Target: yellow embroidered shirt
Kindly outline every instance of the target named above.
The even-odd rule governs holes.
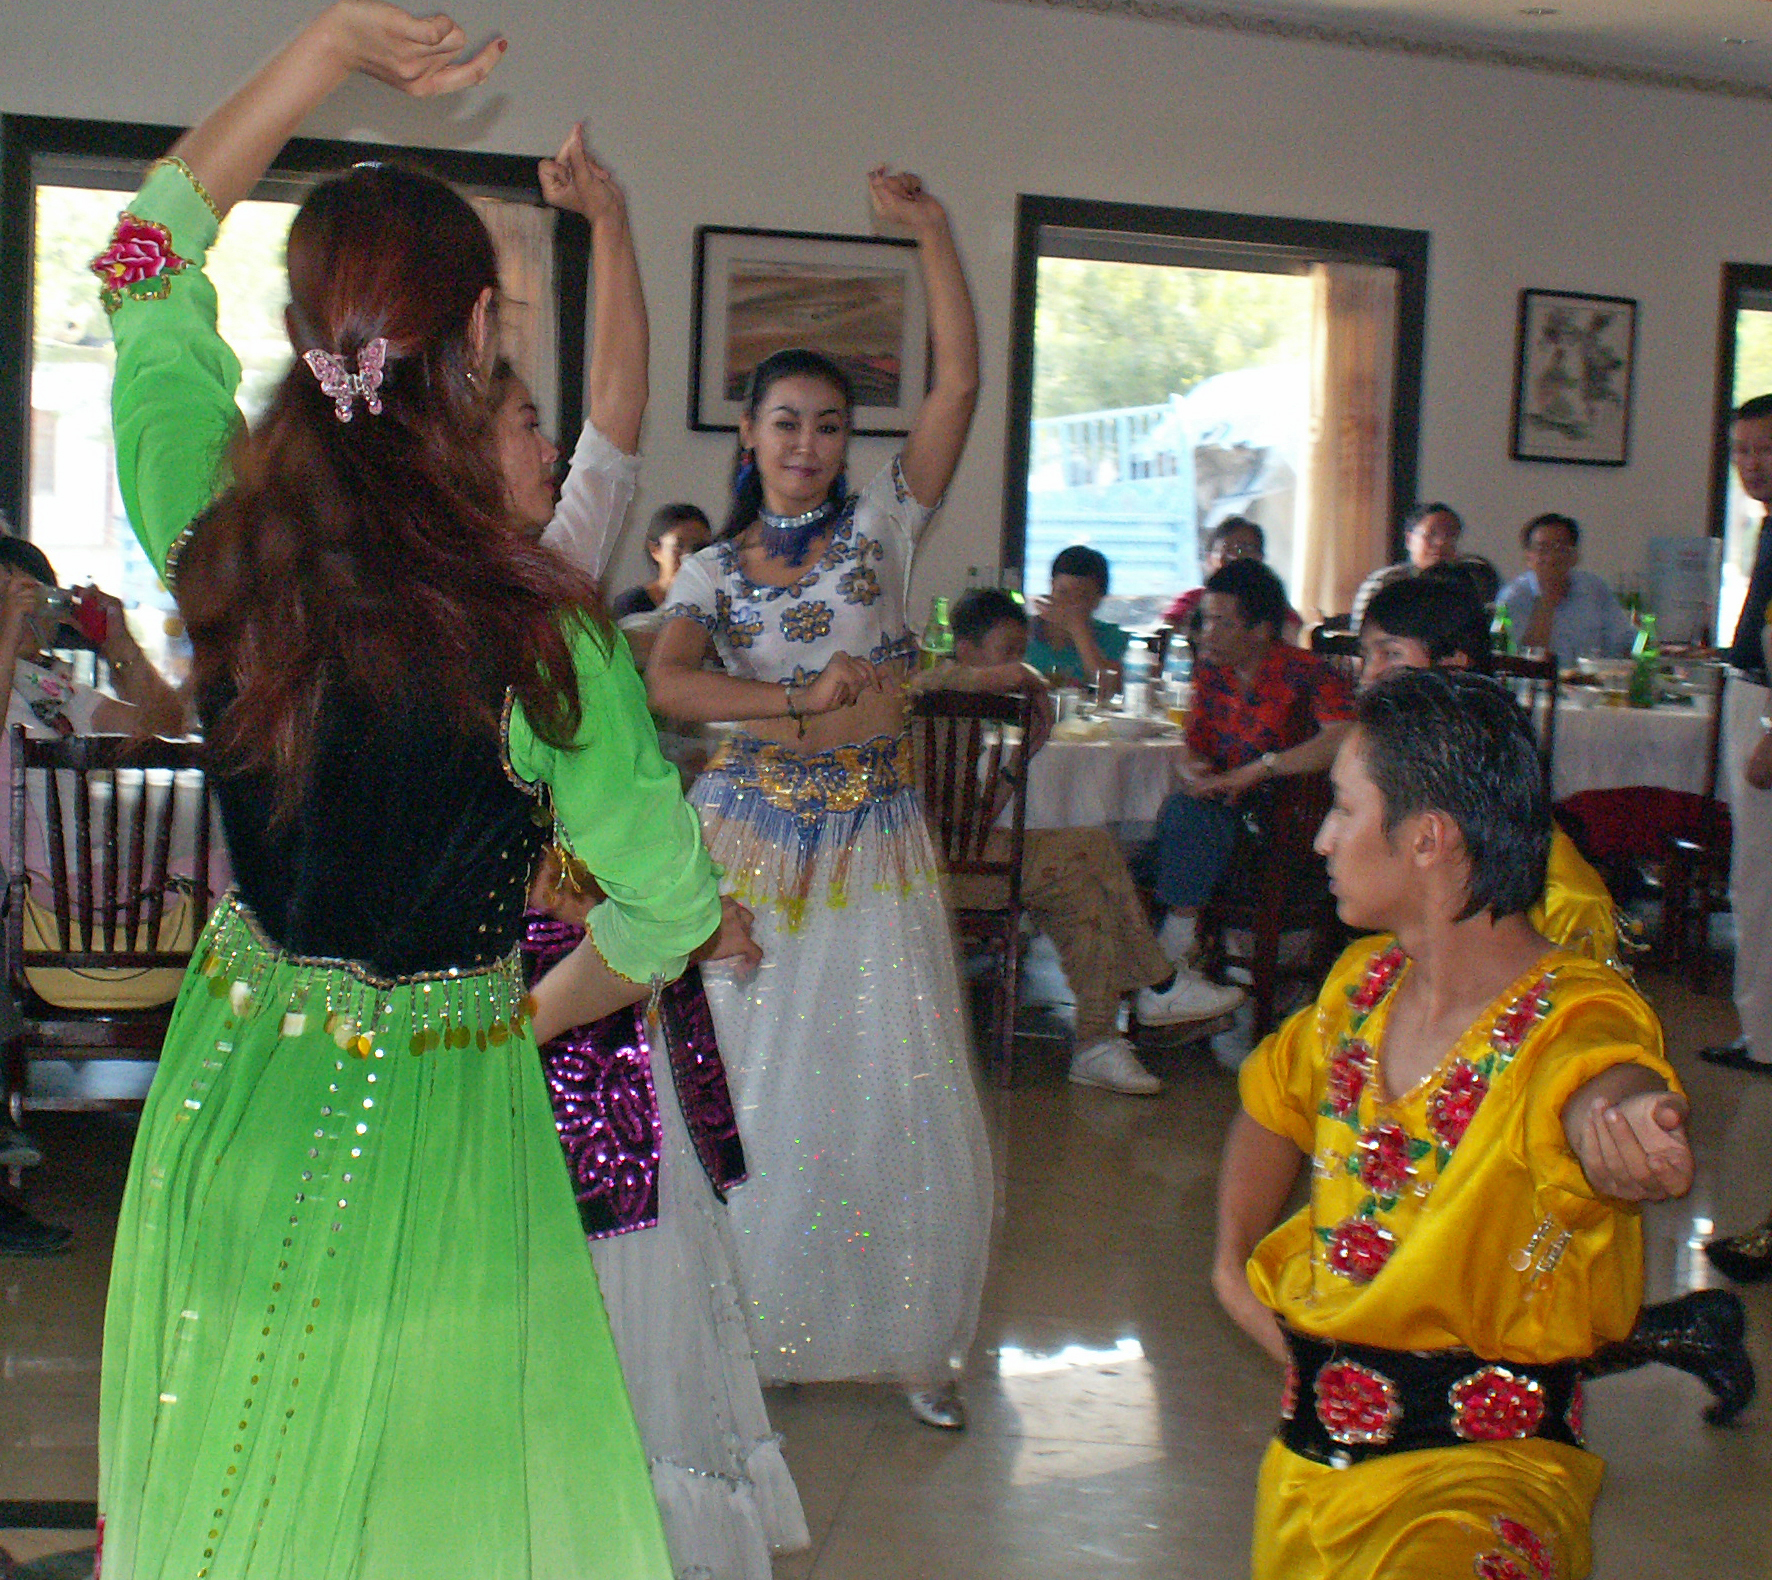
[[[1561,1117],[1564,1104],[1587,1080],[1620,1061],[1645,1064],[1677,1088],[1654,1013],[1614,970],[1563,950],[1549,951],[1490,1005],[1427,1078],[1411,1091],[1387,1099],[1382,1074],[1384,1035],[1393,993],[1409,964],[1392,937],[1357,941],[1338,961],[1317,999],[1262,1044],[1244,1065],[1240,1082],[1243,1107],[1262,1126],[1295,1142],[1313,1160],[1310,1201],[1259,1243],[1248,1265],[1252,1288],[1291,1328],[1322,1337],[1406,1350],[1467,1349],[1486,1359],[1541,1363],[1582,1356],[1630,1331],[1642,1298],[1641,1218],[1634,1206],[1595,1195],[1565,1138]]]

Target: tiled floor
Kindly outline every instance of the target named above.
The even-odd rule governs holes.
[[[1254,1468],[1272,1426],[1278,1385],[1271,1366],[1218,1315],[1206,1284],[1218,1142],[1235,1097],[1233,1079],[1196,1050],[1152,1059],[1171,1087],[1159,1100],[1134,1100],[1070,1087],[1052,1048],[1034,1054],[1015,1092],[992,1096],[1004,1209],[967,1393],[973,1422],[963,1435],[938,1434],[911,1421],[896,1395],[857,1386],[808,1387],[770,1395],[815,1536],[812,1551],[779,1561],[780,1579],[1108,1577],[1222,1580],[1245,1573]],[[76,1254],[50,1262],[0,1261],[0,1498],[92,1498],[99,1336],[107,1241],[125,1160],[127,1126],[96,1116],[39,1123],[53,1160],[28,1185],[32,1206],[78,1231]],[[1596,1530],[1599,1580],[1675,1577],[1733,1580],[1772,1575],[1772,1523],[1766,1517],[1772,1470],[1772,1406],[1756,1404],[1737,1428],[1719,1432],[1699,1420],[1704,1390],[1686,1377],[1656,1369],[1594,1385],[1589,1413],[1593,1444],[1611,1463]],[[1735,1030],[1726,997],[1699,997],[1664,977],[1645,979],[1695,1103],[1700,1180],[1687,1202],[1649,1210],[1651,1298],[1706,1281],[1707,1267],[1693,1250],[1702,1234],[1743,1228],[1772,1205],[1772,1080],[1728,1074],[1697,1062],[1695,1048]],[[1746,1291],[1756,1363],[1772,1379],[1772,1287]],[[83,1538],[0,1531],[0,1543],[22,1559]]]

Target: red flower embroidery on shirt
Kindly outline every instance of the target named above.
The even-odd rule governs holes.
[[[1350,1008],[1358,1015],[1365,1015],[1383,999],[1403,966],[1406,957],[1400,945],[1394,944],[1370,960],[1360,983],[1349,990]]]
[[[1478,1580],[1533,1580],[1533,1575],[1514,1558],[1501,1550],[1492,1550],[1479,1555],[1474,1562],[1474,1572]]]
[[[1355,1040],[1349,1043],[1330,1060],[1326,1071],[1327,1087],[1323,1111],[1331,1117],[1347,1120],[1355,1113],[1370,1076],[1372,1051],[1364,1041]]]
[[[1413,1170],[1413,1150],[1409,1134],[1401,1125],[1385,1120],[1363,1135],[1358,1145],[1358,1178],[1366,1188],[1381,1199],[1393,1200],[1401,1193]]]
[[[1497,1020],[1491,1034],[1491,1043],[1497,1052],[1511,1054],[1517,1051],[1535,1025],[1543,1019],[1549,1008],[1551,979],[1547,974],[1515,999]]]
[[[1549,1540],[1540,1536],[1520,1521],[1504,1516],[1495,1516],[1492,1521],[1493,1528],[1504,1545],[1525,1560],[1542,1580],[1555,1580],[1554,1548]]]
[[[1295,1417],[1300,1383],[1299,1373],[1296,1363],[1289,1360],[1287,1365],[1282,1387],[1281,1410],[1282,1419],[1289,1421]]]
[[[101,299],[110,311],[121,301],[124,287],[182,272],[189,264],[173,250],[169,230],[160,224],[142,219],[126,212],[120,217],[109,246],[94,259],[90,266],[101,282]]]
[[[1488,1091],[1488,1079],[1465,1058],[1454,1063],[1428,1104],[1427,1117],[1430,1131],[1442,1148],[1449,1152],[1457,1147],[1475,1113]]]
[[[1381,1271],[1395,1247],[1395,1239],[1391,1233],[1369,1219],[1351,1218],[1326,1233],[1328,1264],[1333,1271],[1359,1283],[1368,1282]]]
[[[1314,1385],[1317,1415],[1332,1440],[1345,1445],[1370,1445],[1390,1442],[1403,1411],[1395,1382],[1373,1369],[1350,1361],[1334,1361],[1319,1370]]]
[[[1471,1441],[1491,1441],[1526,1438],[1534,1433],[1544,1417],[1543,1388],[1533,1379],[1520,1377],[1503,1366],[1485,1366],[1454,1383],[1449,1392],[1454,1429],[1461,1438]]]

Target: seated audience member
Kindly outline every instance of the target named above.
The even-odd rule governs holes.
[[[671,503],[661,507],[653,514],[646,531],[646,549],[657,570],[652,582],[625,590],[611,605],[611,616],[618,621],[631,616],[650,613],[662,606],[682,561],[712,543],[712,528],[704,512],[692,503]]]
[[[1492,602],[1500,581],[1492,565],[1480,556],[1460,554],[1459,547],[1464,525],[1457,511],[1441,501],[1418,505],[1404,521],[1406,559],[1371,573],[1357,590],[1350,619],[1354,629],[1359,629],[1367,604],[1380,588],[1439,566],[1451,567],[1471,579],[1474,590],[1482,603]]]
[[[1225,565],[1207,581],[1201,602],[1192,712],[1187,732],[1190,759],[1183,769],[1184,789],[1164,802],[1148,857],[1153,887],[1168,911],[1161,938],[1169,958],[1182,961],[1192,949],[1195,917],[1218,884],[1230,860],[1242,820],[1236,803],[1248,792],[1277,779],[1326,771],[1353,714],[1349,685],[1322,658],[1279,641],[1288,603],[1281,582],[1264,564],[1242,558]]]
[[[1580,657],[1622,657],[1629,654],[1636,635],[1635,624],[1607,585],[1597,576],[1578,568],[1580,529],[1575,519],[1556,513],[1543,513],[1527,523],[1520,534],[1528,569],[1501,589],[1500,602],[1509,612],[1516,643],[1523,649],[1538,649],[1555,655],[1561,663],[1571,664]]]
[[[1603,1375],[1656,1361],[1688,1372],[1707,1384],[1716,1398],[1705,1414],[1715,1425],[1730,1422],[1755,1395],[1755,1375],[1741,1337],[1743,1320],[1739,1299],[1727,1290],[1694,1290],[1672,1301],[1644,1307],[1629,1339],[1605,1346],[1586,1368],[1587,1375]],[[1435,668],[1488,673],[1490,652],[1486,613],[1462,578],[1431,572],[1384,588],[1371,600],[1360,632],[1363,690],[1397,670]],[[1619,917],[1606,885],[1561,827],[1553,823],[1544,888],[1526,914],[1531,929],[1556,946],[1624,972],[1618,951]]]
[[[1044,676],[1054,675],[1083,684],[1102,683],[1102,694],[1105,698],[1118,678],[1118,665],[1131,639],[1119,626],[1093,617],[1109,589],[1109,566],[1105,556],[1085,545],[1065,547],[1052,561],[1049,595],[1036,601],[1036,617],[1027,650],[1027,662]]]
[[[1122,1001],[1132,995],[1139,1023],[1163,1026],[1210,1020],[1228,1013],[1244,999],[1241,989],[1211,983],[1170,963],[1159,948],[1117,840],[1106,828],[1028,829],[1023,850],[1022,900],[1039,927],[1052,939],[1076,1001],[1075,1050],[1068,1075],[1072,1082],[1135,1095],[1159,1093],[1162,1083],[1143,1068],[1117,1024]],[[1006,592],[986,587],[961,596],[951,613],[955,658],[919,675],[915,688],[1034,692],[1045,705],[1045,682],[1022,661],[1028,639],[1028,616]],[[1043,742],[1050,711],[1043,705],[1035,736],[1016,768],[1023,773]]]
[[[1265,533],[1259,524],[1243,516],[1233,515],[1218,523],[1208,532],[1202,564],[1203,575],[1208,578],[1228,562],[1246,558],[1265,563]],[[1180,594],[1164,613],[1163,623],[1177,630],[1188,631],[1204,591],[1202,586]],[[1303,627],[1302,617],[1288,606],[1282,637],[1288,644],[1296,641]]]
[[[1343,922],[1370,935],[1346,950],[1314,1003],[1296,1014],[1246,1061],[1221,1169],[1214,1287],[1230,1316],[1288,1373],[1289,1407],[1259,1471],[1252,1566],[1254,1580],[1475,1575],[1586,1576],[1591,1567],[1590,1515],[1604,1468],[1581,1439],[1581,1363],[1630,1331],[1643,1291],[1641,1202],[1683,1195],[1693,1179],[1686,1113],[1654,1013],[1615,971],[1547,944],[1524,914],[1542,888],[1552,818],[1532,731],[1508,693],[1487,677],[1407,670],[1367,689],[1333,768],[1335,803],[1318,837]],[[1307,1159],[1309,1202],[1280,1222]]]

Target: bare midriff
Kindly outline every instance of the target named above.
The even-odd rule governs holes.
[[[881,666],[885,684],[878,690],[868,690],[853,703],[826,714],[804,718],[805,736],[801,737],[796,721],[786,717],[741,722],[738,727],[747,734],[776,743],[803,755],[812,755],[844,746],[858,744],[883,736],[897,736],[903,728],[905,713],[904,672],[895,665],[891,670]]]

